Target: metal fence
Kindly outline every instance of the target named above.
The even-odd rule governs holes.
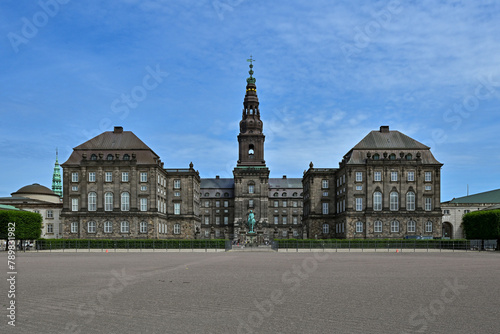
[[[348,240],[328,241],[323,242],[314,240],[279,240],[279,250],[289,251],[310,250],[335,250],[376,251],[392,251],[396,250],[417,251],[471,251],[494,250],[497,248],[497,240],[484,240],[484,248],[481,247],[483,240],[429,240],[425,241],[407,240],[383,241],[374,240],[352,241]]]

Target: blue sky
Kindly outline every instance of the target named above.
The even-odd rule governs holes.
[[[7,196],[26,184],[39,183],[50,187],[57,146],[61,163],[68,158],[73,147],[116,125],[132,131],[156,152],[169,168],[185,168],[192,161],[202,177],[231,177],[237,158],[237,137],[248,68],[246,59],[253,54],[261,114],[264,123],[266,158],[272,177],[300,177],[311,161],[318,167],[337,167],[343,155],[370,131],[388,125],[431,147],[433,154],[442,164],[442,201],[466,195],[467,183],[471,194],[500,188],[499,121],[500,79],[500,3],[493,1],[333,1],[325,0],[297,1],[197,0],[167,1],[141,0],[103,1],[49,0],[35,1],[3,0],[0,5],[0,157],[0,196]],[[148,77],[149,72],[157,72],[157,81]],[[127,105],[124,96],[132,96]]]

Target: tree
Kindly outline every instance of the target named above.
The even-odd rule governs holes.
[[[8,239],[9,233],[9,227],[10,227],[16,241],[21,241],[21,245],[23,240],[32,240],[40,238],[42,225],[42,216],[38,213],[23,211],[18,211],[9,210],[5,211],[0,211],[0,239]]]
[[[484,248],[484,239],[497,239],[497,250],[499,249],[500,243],[500,210],[489,210],[487,211],[477,211],[465,214],[463,217],[463,224],[465,235],[467,239],[482,239],[482,248]]]

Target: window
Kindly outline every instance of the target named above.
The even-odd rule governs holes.
[[[142,233],[147,233],[147,229],[148,225],[147,222],[140,222],[140,227],[139,232]]]
[[[130,156],[128,154],[124,154],[123,159],[124,160],[130,160]]]
[[[129,180],[129,173],[127,172],[122,172],[122,182],[128,182]]]
[[[323,229],[322,227],[323,234],[329,234],[329,224],[323,224]]]
[[[274,216],[273,221],[274,219],[274,224],[276,224],[276,226],[279,222],[279,217],[278,216]]]
[[[97,158],[96,154],[92,154],[90,160],[94,160],[93,161],[97,160]]]
[[[408,153],[406,156],[406,160],[412,160],[412,154]]]
[[[88,211],[96,211],[97,194],[94,192],[90,192],[88,195]]]
[[[279,207],[279,201],[275,200],[274,203],[274,207]]]
[[[78,198],[72,198],[72,211],[78,211],[78,206],[79,206],[78,202]]]
[[[228,201],[224,201],[224,207],[226,207],[226,209],[229,205]]]
[[[95,222],[92,221],[87,223],[87,232],[90,233],[96,233],[96,222]]]
[[[180,197],[181,195],[182,194],[178,191],[175,191],[174,194],[175,197]]]
[[[362,233],[363,231],[363,222],[358,222],[360,221],[356,222],[356,233]]]
[[[399,231],[399,221],[395,221],[397,220],[391,222],[391,232],[394,233],[398,233]]]
[[[363,176],[362,172],[356,172],[355,177],[355,181],[358,182],[362,182],[362,174]]]
[[[109,192],[106,192],[105,195],[105,211],[112,211],[113,209],[113,193]]]
[[[72,191],[78,191],[78,186],[72,186]]]
[[[180,189],[181,187],[181,181],[180,179],[176,179],[175,181],[174,179],[174,189]]]
[[[140,182],[147,182],[147,178],[148,174],[147,172],[141,172],[140,175]]]
[[[278,197],[278,192],[275,192],[273,195],[273,197]]]
[[[292,223],[295,225],[299,224],[298,223],[298,217],[297,216],[293,216],[292,219]]]
[[[288,201],[284,200],[282,202],[282,207],[285,208],[287,207],[287,202]]]
[[[174,214],[176,215],[180,215],[181,203],[174,203]]]
[[[450,215],[450,210],[446,209],[447,210],[443,210],[443,214],[446,215]]]
[[[121,223],[121,227],[120,229],[121,233],[129,233],[129,222],[127,221],[122,221]]]
[[[220,195],[220,192],[218,192],[214,195],[217,197],[220,197],[221,193]]]
[[[216,208],[220,207],[220,201],[215,201],[215,207],[218,207]]]
[[[396,192],[391,192],[390,195],[390,210],[393,211],[397,211],[399,206],[398,201],[398,193]]]
[[[249,184],[248,187],[248,192],[249,194],[253,194],[254,192],[254,186],[253,184]]]
[[[140,190],[143,191],[147,191],[147,186],[143,185],[141,185]]]
[[[425,179],[423,179],[427,182],[430,182],[432,179],[432,172],[425,172]]]
[[[430,185],[426,185],[425,188],[426,191],[430,191],[432,188],[432,186]]]
[[[328,195],[328,191],[323,191],[322,195],[323,197],[327,197]]]
[[[121,195],[121,211],[129,211],[130,207],[130,197],[128,192],[123,192]]]
[[[254,201],[251,199],[250,198],[248,205],[251,209],[252,208],[254,207]]]
[[[180,229],[180,224],[174,224],[174,234],[180,234],[181,228]]]
[[[432,198],[428,197],[426,197],[425,200],[425,211],[431,211],[432,209]]]
[[[108,221],[107,220],[104,224],[104,233],[112,233],[112,222]]]
[[[90,172],[88,173],[89,179],[88,181],[91,182],[95,182],[96,180],[96,173],[94,172]]]
[[[51,223],[48,223],[47,226],[47,233],[52,233],[50,234],[54,233],[53,230],[53,226],[55,226]]]
[[[113,160],[113,155],[112,154],[108,154],[107,156],[107,160]]]
[[[433,223],[431,221],[427,221],[425,225],[425,232],[427,233],[431,233],[433,230]]]
[[[376,211],[381,211],[382,209],[382,193],[380,192],[374,192],[373,197],[373,209]]]
[[[210,201],[206,200],[208,201],[205,201],[205,207],[209,207],[210,205]]]
[[[389,159],[392,160],[396,160],[396,155],[393,153],[389,155]]]
[[[362,211],[363,209],[363,199],[361,198],[356,198],[356,211]]]
[[[112,172],[105,172],[105,182],[112,182]]]
[[[225,216],[224,219],[224,225],[228,225],[228,221],[229,217]]]
[[[287,237],[287,232],[285,229],[283,232],[282,230],[282,235],[283,237]]]
[[[397,171],[393,171],[392,173],[391,171],[391,181],[398,181],[398,173]]]
[[[220,218],[221,217],[217,216],[215,218],[215,223],[216,225],[220,225]]]
[[[374,181],[381,181],[381,174],[383,174],[379,171],[375,171],[374,174]]]
[[[357,191],[361,191],[362,189],[362,185],[357,185],[356,188]]]
[[[470,210],[464,210],[464,214],[470,213]]]
[[[329,214],[329,203],[324,202],[323,204],[322,202],[322,214],[327,215],[325,214]]]
[[[46,217],[47,218],[49,219],[54,218],[53,215],[53,210],[47,210]]]
[[[229,197],[229,193],[227,192],[225,192],[224,195],[224,197]]]
[[[382,231],[382,222],[380,221],[375,221],[374,224],[374,232],[377,233],[381,233]]]
[[[406,198],[406,210],[410,211],[414,211],[415,209],[415,193],[411,191],[407,193]]]
[[[72,172],[72,182],[78,182],[78,173],[74,172],[73,174]]]
[[[412,220],[411,219],[408,223],[407,230],[410,233],[414,233],[416,230],[416,222]]]
[[[78,222],[72,222],[71,225],[71,233],[78,233]]]
[[[286,191],[285,193],[284,191],[282,194],[282,197],[286,197],[287,195]]]
[[[328,185],[328,180],[324,179],[323,181],[322,179],[322,189],[328,189],[329,183]]]
[[[377,153],[373,155],[373,160],[379,160],[380,159],[380,155]]]
[[[297,191],[296,193],[295,191],[292,195],[292,197],[297,197],[298,195]]]
[[[292,206],[296,208],[297,206],[298,208],[298,202],[297,201],[293,201],[292,204]]]
[[[148,207],[147,202],[148,202],[147,198],[140,198],[140,211],[147,211],[148,209]]]
[[[287,224],[287,217],[285,216],[282,217],[282,222],[283,224]]]
[[[415,175],[414,171],[409,171],[407,175],[407,181],[413,182],[415,180],[414,175]]]

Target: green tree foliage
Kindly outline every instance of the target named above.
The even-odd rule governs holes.
[[[42,225],[42,216],[38,213],[29,212],[25,211],[0,211],[0,239],[8,239],[8,231],[9,223],[15,223],[15,240],[32,240],[40,238]]]
[[[468,213],[463,216],[463,226],[466,238],[469,239],[500,239],[500,210],[490,210],[488,211],[476,211]]]

